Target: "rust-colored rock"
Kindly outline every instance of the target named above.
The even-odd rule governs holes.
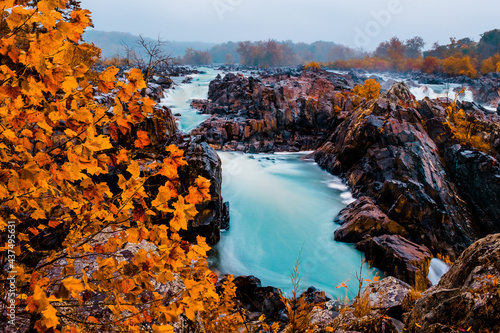
[[[427,332],[431,333],[468,331],[475,332],[500,332],[500,234],[494,234],[480,240],[469,247],[452,266],[448,272],[442,277],[438,285],[431,288],[416,303],[406,322],[406,331],[411,332]]]
[[[365,252],[366,259],[375,266],[385,271],[390,275],[406,282],[416,289],[422,291],[427,289],[431,284],[427,277],[429,270],[431,257],[431,253],[425,246],[416,244],[398,235],[384,235],[379,237],[369,238],[357,244],[358,249]]]
[[[378,236],[386,234],[398,234],[402,236],[407,236],[408,232],[399,224],[392,220],[368,197],[361,197],[356,201],[349,205],[340,212],[336,220],[341,226],[334,232],[335,240],[345,242],[358,242],[367,236]]]

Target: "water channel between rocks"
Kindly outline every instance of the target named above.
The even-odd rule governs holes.
[[[301,260],[300,268],[301,288],[313,286],[334,296],[344,296],[346,291],[335,287],[345,281],[351,290],[357,290],[357,282],[354,276],[360,269],[362,254],[351,245],[333,241],[333,232],[338,227],[332,220],[353,198],[342,180],[322,170],[312,161],[304,159],[305,154],[263,154],[255,155],[227,152],[218,152],[223,164],[223,199],[230,202],[230,229],[222,233],[221,241],[215,246],[210,260],[213,268],[224,274],[243,275],[253,275],[261,279],[263,285],[271,285],[289,292],[292,287],[290,276],[297,260]],[[176,88],[167,92],[167,96],[162,102],[172,108],[173,114],[179,114],[179,128],[188,133],[206,119],[207,115],[200,115],[190,107],[190,100],[206,98],[209,84],[220,71],[209,68],[199,68],[205,73],[190,75],[194,79],[189,83],[181,83],[182,78],[175,78]],[[447,268],[442,262],[434,259],[431,268],[430,277],[436,284]],[[363,269],[363,278],[370,279],[379,271],[364,264]],[[437,87],[413,90],[421,98],[429,92],[439,91]]]

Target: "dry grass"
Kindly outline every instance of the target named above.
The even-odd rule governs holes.
[[[310,318],[313,310],[316,305],[308,303],[305,296],[299,297],[298,296],[300,280],[300,253],[298,258],[292,274],[290,276],[293,287],[292,297],[281,296],[282,300],[285,304],[288,317],[290,321],[288,325],[283,332],[290,333],[303,333],[314,332],[314,327],[311,323]]]
[[[354,310],[353,312],[354,316],[359,318],[364,316],[370,313],[372,309],[371,301],[370,299],[368,290],[365,290],[365,291],[356,296],[355,300],[353,303]]]
[[[403,301],[402,306],[403,312],[410,312],[413,308],[415,305],[416,301],[422,297],[422,293],[413,289],[411,289],[411,290],[406,296]]]

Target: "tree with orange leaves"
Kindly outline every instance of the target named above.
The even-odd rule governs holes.
[[[438,60],[435,57],[429,56],[425,58],[422,65],[422,71],[425,73],[429,74],[433,74],[437,73],[439,68],[439,64]]]
[[[140,124],[153,113],[155,103],[139,92],[147,86],[140,70],[132,69],[119,80],[117,68],[111,67],[99,74],[91,70],[100,53],[94,46],[80,42],[82,33],[91,24],[89,11],[62,0],[7,0],[0,2],[1,21],[0,28],[0,230],[3,236],[0,275],[3,282],[0,292],[14,307],[12,324],[6,308],[2,308],[2,330],[49,332],[173,332],[173,324],[181,317],[201,325],[208,318],[216,321],[225,315],[212,317],[214,308],[230,315],[235,311],[215,290],[216,276],[207,268],[206,253],[210,248],[201,236],[191,245],[178,236],[197,213],[196,205],[210,198],[208,180],[200,176],[185,192],[179,185],[178,168],[186,164],[182,151],[173,145],[152,147],[148,132],[140,130]],[[102,105],[94,98],[96,91],[115,97],[111,106]],[[153,216],[163,216],[168,224],[152,224]],[[121,146],[119,135],[130,137],[130,145]],[[239,322],[235,320],[227,331],[232,331]],[[108,173],[113,168],[118,172],[113,176]],[[163,181],[152,185],[151,179]]]
[[[477,72],[473,66],[471,62],[471,58],[468,56],[464,56],[457,55],[446,58],[443,63],[443,68],[445,72],[452,76],[465,75],[472,78],[477,78]]]

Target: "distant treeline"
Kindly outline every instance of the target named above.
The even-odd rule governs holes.
[[[235,43],[231,42],[216,45],[205,51],[191,48],[186,49],[186,54],[182,57],[177,58],[177,62],[188,65],[223,64],[233,64],[237,63],[245,65],[258,67],[269,66],[294,66],[313,61],[325,62],[339,60],[346,60],[363,57],[368,54],[364,52],[330,42],[318,41],[310,44],[304,43],[294,43],[290,41],[279,42],[275,40],[253,42],[247,41]]]
[[[179,64],[197,65],[216,64],[231,64],[238,63],[250,66],[294,66],[313,61],[324,62],[362,58],[368,53],[331,42],[319,41],[310,44],[306,43],[295,43],[291,41],[284,41],[269,40],[253,42],[248,41],[240,42],[229,42],[220,44],[181,42],[166,41],[163,47],[164,54],[168,54]],[[140,55],[143,51],[136,43],[139,37],[127,33],[90,30],[83,35],[87,42],[95,44],[102,49],[102,57],[106,63],[124,63],[128,55],[126,49],[132,49]],[[144,37],[145,41],[149,43],[156,41],[153,39]]]
[[[453,76],[462,75],[473,77],[493,72],[500,72],[500,30],[496,29],[483,33],[478,43],[468,38],[458,39],[450,37],[450,43],[442,45],[435,43],[430,50],[423,52],[425,41],[419,36],[404,41],[396,37],[379,44],[375,51],[367,52],[331,42],[319,41],[310,44],[271,40],[252,42],[248,41],[240,42],[229,42],[215,45],[211,44],[195,44],[185,48],[185,53],[181,56],[179,50],[172,54],[173,61],[179,64],[194,65],[223,64],[233,64],[237,63],[249,66],[261,67],[274,66],[293,66],[314,63],[318,66],[337,69],[349,69],[353,68],[377,71],[394,71],[401,72],[419,70],[430,74],[435,73],[446,73]],[[105,62],[111,63],[119,61],[123,62],[123,54],[118,54]],[[164,46],[168,49],[172,42],[167,42]]]
[[[285,41],[279,42],[275,40],[253,42],[247,41],[237,43],[231,42],[220,44],[212,47],[208,52],[212,59],[213,63],[239,63],[251,66],[292,66],[302,64],[306,62],[315,61],[325,62],[339,60],[346,60],[366,56],[365,52],[331,42],[319,41],[310,44],[304,43],[295,43],[291,41]]]
[[[475,42],[469,38],[460,39],[450,38],[450,43],[443,45],[434,43],[431,49],[422,53],[421,51],[424,45],[423,40],[419,37],[403,42],[394,36],[390,41],[381,43],[373,53],[362,58],[346,60],[340,60],[320,63],[319,66],[337,69],[349,69],[353,68],[377,71],[394,71],[401,72],[419,70],[428,74],[444,73],[453,76],[465,75],[471,78],[494,72],[500,72],[500,29],[495,29],[482,34],[479,42]]]

